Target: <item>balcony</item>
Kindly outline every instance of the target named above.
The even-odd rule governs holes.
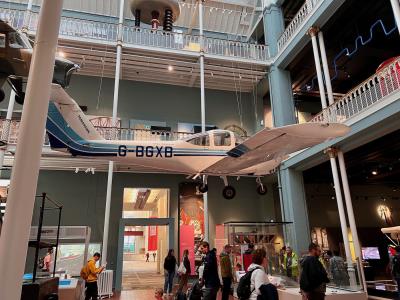
[[[281,36],[278,41],[278,52],[282,50],[289,42],[300,30],[302,26],[313,12],[314,10],[323,0],[307,0],[300,9],[286,28]]]
[[[123,26],[123,42],[124,46],[134,48],[140,46],[160,49],[169,51],[170,50],[185,52],[190,55],[199,55],[200,47],[200,37],[198,36],[175,32],[167,32],[159,30],[153,30],[145,28],[138,28],[127,26]],[[60,38],[69,39],[79,41],[91,41],[95,43],[102,43],[116,46],[118,34],[118,25],[111,23],[104,23],[67,17],[62,17],[60,27]],[[250,62],[265,64],[269,58],[268,46],[255,44],[205,37],[204,40],[204,46],[205,55],[214,56],[227,59],[240,59]],[[37,28],[39,14],[32,12],[28,17],[25,11],[0,9],[0,18],[7,21],[15,28],[22,29],[24,24],[24,20],[28,18],[27,27],[29,33],[34,34]]]
[[[124,25],[122,33],[123,44],[121,74],[123,80],[168,84],[177,86],[200,87],[200,69],[199,65],[200,49],[200,36],[174,32],[154,31],[144,28],[136,28]],[[253,44],[207,37],[204,39],[205,61],[205,84],[207,89],[212,89],[239,92],[253,92],[256,85],[266,76],[267,68],[270,63],[268,47],[264,45]],[[104,23],[90,20],[62,17],[58,45],[58,50],[64,53],[65,57],[82,66],[78,74],[89,76],[115,78],[116,50],[118,31],[118,25],[114,23]],[[38,13],[29,13],[25,11],[0,8],[0,19],[7,21],[15,28],[22,29],[26,23],[29,36],[35,36],[38,20]],[[171,66],[174,71],[174,76],[168,71]]]
[[[400,59],[399,57],[387,66],[375,74],[353,89],[340,99],[322,111],[311,120],[311,122],[332,122],[349,123],[354,118],[363,114],[367,114],[380,103],[387,101],[395,101],[399,99],[399,97],[391,97],[400,91]]]

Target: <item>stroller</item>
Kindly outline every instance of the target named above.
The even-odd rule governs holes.
[[[200,285],[199,281],[196,281],[193,285],[188,291],[188,295],[187,299],[190,300],[201,300],[202,298],[202,289]]]

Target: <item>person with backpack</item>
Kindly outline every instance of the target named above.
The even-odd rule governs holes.
[[[392,275],[397,284],[398,295],[397,299],[400,299],[400,246],[396,246],[395,248],[396,252],[394,256],[392,257],[391,262],[391,267]]]
[[[250,289],[251,293],[249,299],[250,300],[257,300],[258,296],[262,294],[260,290],[261,286],[269,284],[269,280],[267,274],[267,269],[268,263],[266,250],[263,247],[254,251],[252,255],[252,263],[248,269],[248,273],[251,273],[250,282]]]
[[[312,242],[309,246],[309,255],[304,258],[301,263],[300,288],[303,296],[303,300],[325,300],[326,285],[329,281],[327,273],[319,259],[321,252],[320,246]]]
[[[165,280],[164,287],[164,293],[168,295],[168,294],[172,294],[173,284],[173,280],[174,280],[177,262],[175,257],[174,254],[174,250],[170,249],[164,261]]]
[[[201,280],[201,284],[203,285],[203,300],[216,300],[217,294],[220,287],[220,281],[218,271],[218,264],[216,254],[216,249],[210,250],[210,246],[208,242],[203,241],[200,248],[203,255],[205,255],[203,262],[204,269]]]
[[[100,274],[105,268],[105,266],[102,266],[99,268],[96,267],[96,264],[99,260],[101,256],[100,253],[96,252],[93,256],[82,269],[81,272],[81,278],[85,280],[86,291],[85,292],[85,300],[97,300],[98,298],[98,287],[97,282],[98,274]]]

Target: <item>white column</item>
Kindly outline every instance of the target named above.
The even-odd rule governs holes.
[[[11,89],[11,91],[9,101],[6,118],[2,129],[2,135],[1,139],[3,143],[4,142],[8,144],[10,132],[12,116],[14,108],[15,100],[15,95],[16,95],[13,89]],[[5,154],[7,149],[7,145],[2,149],[0,149],[0,169],[3,167],[4,163]]]
[[[321,99],[322,107],[324,110],[327,106],[327,102],[326,99],[325,90],[322,73],[320,58],[317,39],[316,37],[318,29],[317,29],[313,27],[309,29],[309,33],[311,37],[313,50],[314,57],[316,69],[319,88],[320,95]]]
[[[63,0],[43,0],[39,16],[39,20],[34,49],[27,86],[25,101],[20,128],[7,205],[4,224],[0,238],[0,299],[15,300],[20,299],[22,283],[22,279],[24,272],[33,211],[41,156],[52,81]]]
[[[117,52],[116,63],[115,78],[114,89],[113,102],[112,121],[113,133],[112,135],[115,140],[117,137],[117,117],[118,107],[119,89],[119,85],[121,69],[122,48],[123,32],[124,10],[124,0],[120,0],[119,22],[118,31]],[[106,202],[104,222],[103,238],[102,249],[102,262],[107,262],[107,255],[108,243],[109,229],[110,211],[112,195],[112,186],[113,178],[114,162],[109,160],[108,177],[107,181]]]
[[[321,54],[322,63],[325,81],[328,97],[329,106],[330,104],[331,106],[334,102],[333,92],[331,83],[331,79],[329,69],[326,52],[323,34],[321,30],[318,33],[318,37]]]
[[[336,149],[328,149],[327,152],[329,156],[330,160],[334,184],[335,193],[337,202],[340,222],[343,240],[345,248],[346,262],[347,262],[349,274],[352,280],[354,277],[354,269],[352,260],[351,256],[350,245],[348,235],[347,224],[343,202],[340,182],[335,155],[336,155]]]
[[[400,7],[399,0],[390,0],[392,7],[392,8],[396,22],[399,33],[400,33]]]
[[[355,220],[352,202],[349,185],[348,180],[343,152],[339,150],[337,153],[339,162],[339,166],[340,170],[344,193],[347,211],[350,227],[352,234],[356,257],[362,259],[361,249],[358,236]]]
[[[200,86],[201,94],[201,118],[202,132],[205,132],[205,89],[204,68],[204,40],[203,19],[203,1],[205,0],[199,0],[199,20],[200,42],[200,76],[201,88]]]
[[[199,20],[200,42],[200,75],[201,107],[201,124],[203,134],[206,130],[205,111],[205,89],[204,66],[204,42],[203,7],[203,0],[199,0]],[[203,193],[204,209],[204,226],[205,232],[204,239],[209,242],[209,223],[208,200],[208,193]]]

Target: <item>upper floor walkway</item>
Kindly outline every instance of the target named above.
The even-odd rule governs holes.
[[[349,151],[400,128],[400,58],[397,59],[375,74],[374,74],[315,116],[310,122],[337,122],[345,124],[351,127],[351,132],[342,138],[335,139],[291,155],[291,157],[283,163],[283,168],[295,168],[299,170],[305,170],[322,162],[328,159],[328,155],[324,155],[324,150],[330,147],[339,147],[345,152]]]
[[[122,27],[121,39],[119,42],[118,24],[86,19],[75,18],[64,14],[61,20],[58,49],[67,58],[82,66],[79,73],[83,75],[95,76],[114,77],[115,73],[116,49],[117,43],[122,42],[123,52],[122,78],[128,80],[136,80],[185,86],[196,87],[200,86],[199,72],[200,68],[198,62],[200,55],[201,43],[200,36],[175,31],[169,32],[133,26],[128,19]],[[239,81],[241,90],[245,92],[251,92],[261,79],[265,78],[270,61],[268,46],[255,43],[236,41],[216,37],[206,36],[202,39],[205,61],[205,74],[206,88],[235,91],[235,82]],[[39,16],[37,12],[5,7],[0,5],[0,19],[10,23],[14,28],[27,31],[30,36],[35,36]],[[170,76],[167,71],[171,65],[178,76]]]

